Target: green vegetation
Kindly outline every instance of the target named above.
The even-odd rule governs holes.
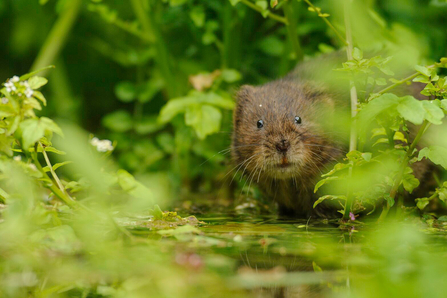
[[[0,50],[0,117],[0,297],[382,297],[445,297],[446,250],[447,151],[445,117],[447,110],[447,32],[444,25],[447,2],[406,0],[385,1],[209,0],[135,0],[127,1],[85,0],[1,1],[0,7],[2,46]],[[233,94],[241,84],[261,84],[287,74],[297,63],[338,51],[348,58],[328,75],[344,79],[350,95],[351,118],[344,122],[350,131],[349,153],[324,174],[314,190],[322,195],[315,205],[330,199],[340,206],[339,220],[279,220],[272,202],[261,196],[255,186],[232,173],[229,158],[232,124]],[[426,100],[417,100],[409,89],[419,87]],[[418,163],[431,167],[423,178]]]

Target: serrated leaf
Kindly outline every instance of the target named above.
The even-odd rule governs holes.
[[[46,78],[37,76],[33,76],[28,80],[29,86],[32,89],[37,89],[43,86],[48,83],[48,80]]]
[[[430,77],[431,73],[431,72],[427,67],[416,65],[415,68],[416,71],[428,77]]]
[[[417,200],[416,198],[417,207],[421,210],[423,210],[429,203],[429,199],[427,198],[418,198]]]
[[[425,111],[425,119],[430,122],[434,124],[438,125],[442,124],[442,120],[444,117],[444,113],[441,109],[441,108],[434,104],[433,102],[429,101],[421,101],[424,109]]]
[[[439,146],[429,146],[431,147],[426,147],[419,151],[418,158],[419,161],[423,159],[423,158],[427,158],[433,162],[434,163],[441,166],[445,169],[447,170],[447,148],[446,148]]]
[[[418,125],[422,124],[426,114],[421,101],[418,100],[411,96],[405,96],[400,99],[400,103],[397,106],[397,110],[402,117],[406,120]]]

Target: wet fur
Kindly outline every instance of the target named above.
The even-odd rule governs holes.
[[[282,214],[304,217],[314,214],[325,217],[334,213],[333,208],[328,208],[323,204],[314,210],[313,205],[316,198],[313,189],[321,174],[328,170],[335,160],[339,160],[346,152],[344,145],[346,132],[340,132],[332,123],[336,106],[341,107],[340,96],[325,89],[322,84],[314,81],[300,81],[294,74],[285,78],[257,87],[243,86],[237,94],[237,106],[234,112],[234,130],[232,144],[232,156],[235,163],[246,176],[250,184],[255,181],[266,194],[277,201]],[[286,153],[280,152],[275,148],[282,140],[286,140],[291,144]],[[257,120],[264,120],[264,128],[257,128]],[[295,123],[295,115],[302,118],[302,124]],[[280,168],[285,159],[289,166],[285,168]]]

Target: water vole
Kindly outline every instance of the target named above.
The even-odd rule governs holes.
[[[342,131],[334,122],[338,114],[348,112],[345,103],[350,101],[344,95],[337,92],[331,92],[323,82],[314,80],[305,74],[309,66],[305,64],[286,77],[260,86],[242,86],[237,94],[237,104],[234,114],[234,129],[232,141],[232,157],[239,171],[244,173],[250,182],[255,181],[266,195],[274,199],[279,205],[280,213],[302,217],[306,217],[313,214],[324,216],[334,212],[323,205],[313,210],[313,204],[316,198],[313,189],[321,174],[325,172],[335,160],[339,160],[346,152],[345,143],[346,130]]]

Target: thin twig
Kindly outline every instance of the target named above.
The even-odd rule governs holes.
[[[266,16],[277,21],[282,23],[288,25],[288,22],[286,18],[273,13],[269,11],[268,12]],[[248,0],[241,0],[240,2],[244,4],[254,10],[260,13],[263,13],[264,11],[261,7],[253,3]]]
[[[333,30],[336,35],[340,40],[343,44],[347,46],[348,44],[348,43],[339,32],[332,24],[332,23],[328,21],[326,17],[321,17],[326,24]],[[318,11],[316,7],[308,0],[303,0],[316,12]]]

